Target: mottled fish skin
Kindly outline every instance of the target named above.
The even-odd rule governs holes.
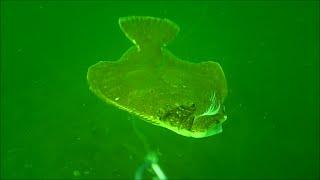
[[[212,61],[208,61],[200,63],[193,63],[176,58],[167,48],[151,45],[146,45],[142,48],[135,45],[129,49],[118,61],[102,61],[90,67],[88,71],[87,77],[91,90],[103,100],[131,113],[139,116],[150,123],[167,128],[181,135],[198,138],[215,134],[212,129],[217,129],[226,119],[223,102],[227,94],[227,86],[225,77],[221,67],[218,63]]]

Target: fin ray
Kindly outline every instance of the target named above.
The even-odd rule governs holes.
[[[180,27],[173,22],[167,19],[164,19],[146,16],[130,16],[128,17],[123,17],[119,18],[119,24],[121,29],[125,34],[134,44],[139,45],[148,43],[152,43],[161,46],[165,45],[175,38],[179,31]]]

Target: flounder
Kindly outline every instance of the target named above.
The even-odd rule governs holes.
[[[101,61],[88,68],[87,79],[91,90],[99,97],[106,102],[140,117],[147,122],[166,128],[184,136],[199,138],[210,136],[222,132],[222,124],[227,118],[224,111],[224,100],[227,95],[227,85],[224,73],[221,67],[217,62],[209,61],[198,63],[194,63],[182,60],[172,54],[166,47],[169,42],[174,39],[180,29],[175,23],[167,19],[145,16],[131,16],[119,18],[119,24],[121,29],[127,37],[135,44],[125,52],[119,60],[115,61]]]

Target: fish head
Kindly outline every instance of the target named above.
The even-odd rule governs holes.
[[[224,106],[220,108],[220,109],[217,113],[210,115],[211,114],[200,115],[195,117],[192,128],[192,137],[197,138],[201,138],[210,136],[218,134],[222,132],[222,124],[227,120],[227,116],[224,111]]]
[[[184,136],[196,138],[202,138],[218,134],[222,132],[222,123],[227,120],[227,115],[225,114],[224,105],[220,105],[218,109],[212,108],[197,116],[197,104],[192,104],[190,105],[181,105],[166,112],[160,117],[161,121],[160,125],[177,133]]]
[[[195,133],[193,137],[199,138],[211,136],[222,132],[222,123],[227,120],[227,116],[225,113],[225,107],[223,103],[223,99],[219,93],[216,93],[216,91],[212,91],[211,95],[208,99],[208,103],[204,103],[206,104],[206,108],[201,114],[195,115],[191,131]]]

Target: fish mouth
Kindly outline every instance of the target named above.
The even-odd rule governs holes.
[[[193,133],[192,137],[199,138],[207,137],[210,136],[221,133],[223,131],[222,127],[222,123],[227,120],[227,115],[225,115],[221,108],[219,112],[217,114],[213,115],[198,116],[198,117],[194,122],[191,130]]]
[[[215,121],[217,122],[215,123],[211,126],[209,128],[206,132],[206,136],[204,137],[210,136],[221,133],[223,131],[222,126],[222,124],[225,120],[226,122],[227,116],[228,115],[224,115],[219,117],[221,118]]]

